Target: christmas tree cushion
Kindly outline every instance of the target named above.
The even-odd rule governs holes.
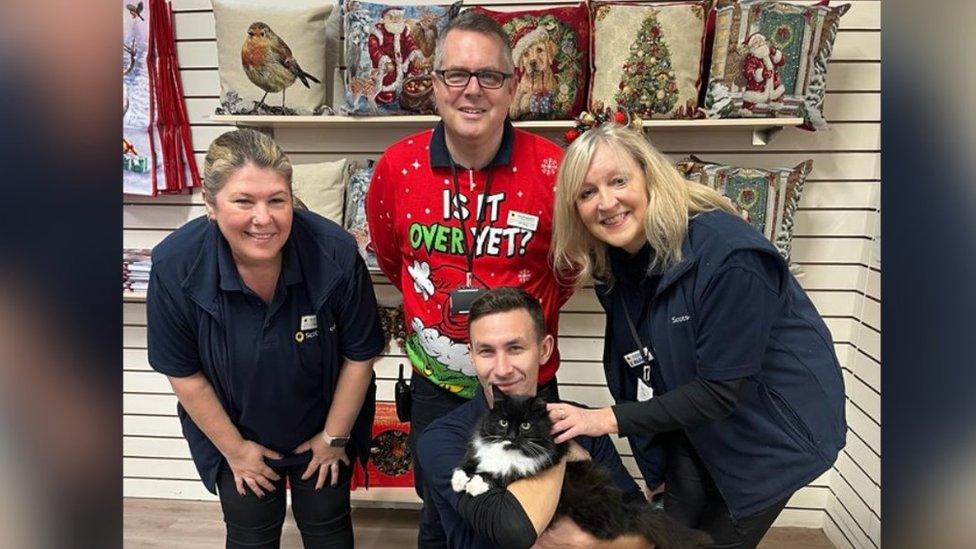
[[[460,9],[461,3],[449,5],[389,5],[352,0],[343,2],[344,66],[345,105],[342,110],[349,114],[368,115],[415,114],[430,114],[434,112],[432,69],[436,41],[441,30]]]
[[[355,170],[349,179],[345,207],[345,228],[355,237],[361,255],[370,269],[378,269],[378,264],[370,243],[370,238],[365,209],[365,201],[373,173],[374,161],[369,160],[364,168]]]
[[[726,118],[743,117],[803,117],[807,129],[824,129],[827,125],[823,112],[827,67],[838,30],[840,17],[846,13],[850,4],[828,7],[825,2],[814,5],[796,5],[782,2],[749,1],[720,6],[716,11],[715,29],[705,107],[710,117]]]
[[[514,101],[509,110],[509,117],[513,120],[574,119],[584,107],[589,66],[589,16],[585,2],[575,6],[535,10],[499,12],[478,7],[472,8],[491,17],[500,23],[510,38],[515,66],[516,89]]]
[[[773,169],[760,169],[730,166],[704,161],[693,155],[677,162],[676,166],[687,179],[710,186],[729,198],[745,219],[772,241],[786,260],[790,260],[794,215],[802,193],[804,183],[812,168],[812,160],[804,161],[793,168]]]
[[[271,3],[252,0],[212,0],[215,25],[221,95],[217,114],[311,115],[332,113],[326,103],[326,43],[325,22],[335,5],[316,0],[295,0],[285,3]]]
[[[310,210],[323,216],[341,225],[343,222],[344,196],[349,176],[346,159],[341,159],[337,161],[308,164],[297,164],[293,166],[292,186],[294,195]]]
[[[591,110],[602,111],[606,108],[625,110],[642,118],[682,118],[699,116],[698,100],[706,21],[706,2],[690,2],[666,4],[620,3],[593,1],[591,5],[593,28],[592,54],[593,66],[589,104]]]

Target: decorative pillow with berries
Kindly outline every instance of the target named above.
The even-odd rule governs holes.
[[[812,160],[804,161],[793,168],[771,169],[760,169],[730,166],[706,161],[692,155],[676,163],[678,169],[688,180],[710,186],[729,198],[745,219],[768,238],[777,248],[786,260],[790,262],[794,217],[806,179],[812,169]]]
[[[841,18],[848,10],[850,3],[828,8],[826,0],[815,5],[798,5],[781,2],[745,1],[721,6],[716,10],[715,29],[705,107],[709,117],[724,118],[749,117],[799,117],[805,120],[803,127],[810,130],[823,129],[827,126],[823,111],[827,69]]]
[[[348,114],[361,115],[428,114],[434,113],[433,80],[433,62],[437,37],[450,19],[460,11],[461,2],[449,5],[391,5],[352,0],[344,0],[341,5],[345,48],[343,61],[344,67],[345,106],[340,110]]]
[[[379,269],[375,254],[369,245],[371,241],[365,210],[365,201],[372,177],[374,165],[374,160],[368,160],[365,168],[354,170],[349,180],[346,194],[345,213],[345,227],[355,238],[361,255],[370,269]]]
[[[262,3],[251,0],[212,0],[214,17],[221,96],[217,114],[303,115],[332,114],[326,103],[326,20],[335,6],[318,0],[295,0],[284,3]]]
[[[592,55],[593,65],[589,104],[591,111],[624,110],[642,118],[684,118],[701,117],[698,102],[706,25],[707,1],[663,4],[609,2],[593,1],[590,5],[593,28]]]
[[[515,64],[515,77],[517,84],[514,100],[509,110],[509,117],[513,120],[573,119],[584,107],[589,69],[589,18],[586,3],[581,3],[575,6],[523,11],[495,11],[477,7],[472,9],[485,14],[499,22],[509,36]]]

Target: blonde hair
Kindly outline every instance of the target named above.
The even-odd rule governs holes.
[[[289,193],[295,201],[292,185],[293,168],[291,162],[275,141],[269,136],[253,129],[243,128],[223,133],[210,144],[205,159],[203,173],[203,185],[207,202],[213,205],[214,198],[231,175],[248,164],[264,169],[271,169],[278,173],[287,181]]]
[[[701,212],[722,210],[734,213],[733,207],[727,198],[708,186],[687,181],[664,155],[651,145],[640,131],[612,123],[606,123],[582,134],[567,148],[557,177],[552,244],[552,258],[556,270],[566,276],[573,276],[578,287],[589,278],[606,283],[612,282],[607,255],[607,245],[592,235],[581,220],[577,210],[577,200],[594,155],[600,145],[604,144],[619,154],[627,154],[640,166],[645,182],[645,194],[648,200],[647,216],[644,222],[644,230],[647,240],[654,251],[651,268],[665,270],[682,260],[682,245],[686,237],[689,219]]]

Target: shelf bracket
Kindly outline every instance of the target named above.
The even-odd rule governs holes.
[[[754,128],[752,132],[752,144],[755,146],[767,146],[773,139],[783,128],[783,126],[768,126],[770,127]]]

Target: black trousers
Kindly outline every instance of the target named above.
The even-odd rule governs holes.
[[[439,387],[414,371],[411,380],[411,395],[412,399],[410,436],[408,440],[413,461],[415,489],[419,497],[425,501],[430,501],[425,492],[426,487],[423,478],[423,472],[416,458],[416,442],[426,427],[436,419],[443,416],[468,401],[468,400]],[[418,528],[418,547],[422,549],[433,549],[448,548],[448,543],[437,510],[433,504],[425,504],[421,510]],[[551,401],[558,400],[558,389],[555,378],[548,383],[540,387],[538,393]]]
[[[665,434],[666,459],[664,507],[666,513],[684,525],[704,531],[711,535],[715,543],[713,547],[723,549],[751,549],[756,547],[787,503],[789,496],[753,515],[733,521],[726,504],[700,458],[683,431]]]
[[[322,489],[316,490],[317,473],[306,480],[300,479],[307,465],[298,465],[274,469],[282,479],[274,483],[276,489],[259,499],[245,484],[245,495],[241,496],[236,489],[232,472],[225,462],[218,476],[218,492],[227,530],[226,549],[251,548],[278,549],[286,510],[285,478],[289,479],[292,498],[292,509],[305,549],[352,549],[354,540],[350,511],[350,486],[351,468],[341,463],[338,484],[333,488],[328,481]]]

